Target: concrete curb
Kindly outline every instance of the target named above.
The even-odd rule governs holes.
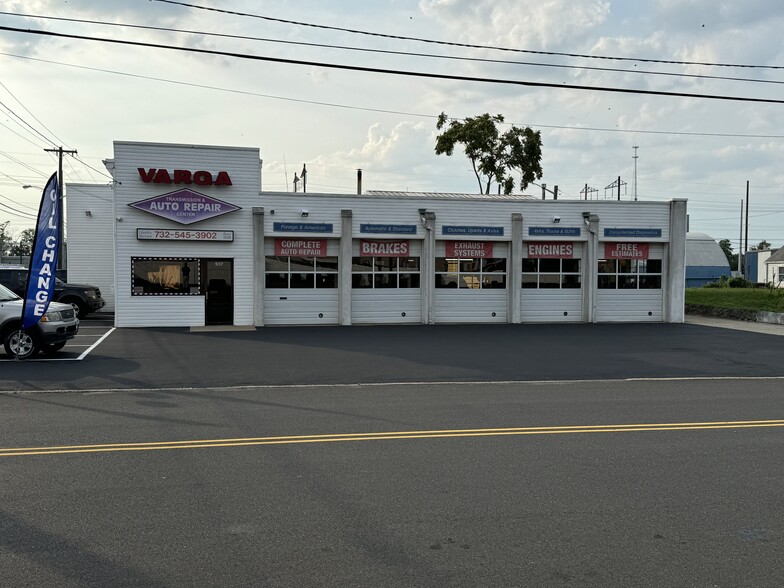
[[[727,308],[721,308],[695,304],[685,304],[685,313],[688,315],[693,315],[735,320],[773,324],[784,324],[784,313]]]

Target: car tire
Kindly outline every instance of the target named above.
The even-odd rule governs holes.
[[[76,314],[77,318],[81,319],[85,317],[88,313],[88,309],[86,305],[80,301],[73,299],[68,299],[64,300],[60,300],[59,302],[62,302],[71,306]]]
[[[53,355],[62,349],[66,344],[66,342],[59,342],[52,344],[42,344],[41,350],[43,354],[49,356]]]
[[[41,347],[38,336],[29,330],[14,329],[6,333],[3,342],[6,354],[11,358],[23,360],[34,357],[39,351]]]

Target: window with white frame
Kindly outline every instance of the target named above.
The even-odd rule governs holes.
[[[267,256],[265,262],[265,288],[290,288],[294,289],[321,288],[338,288],[338,257],[332,257]]]
[[[662,259],[605,259],[598,262],[598,289],[662,289]]]
[[[505,258],[483,258],[461,259],[441,257],[435,259],[435,288],[480,289],[506,289],[506,278],[507,270]]]
[[[391,257],[359,256],[352,258],[352,288],[363,289],[402,288],[420,288],[420,257]]]
[[[558,258],[523,258],[522,263],[522,287],[533,289],[572,289],[581,287],[581,260],[573,258],[566,259]]]

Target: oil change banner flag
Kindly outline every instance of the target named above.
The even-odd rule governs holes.
[[[38,323],[46,312],[54,293],[57,263],[60,245],[59,240],[60,233],[59,228],[62,221],[62,213],[58,196],[58,180],[56,172],[50,177],[43,192],[39,209],[35,235],[22,311],[23,329],[33,326]]]

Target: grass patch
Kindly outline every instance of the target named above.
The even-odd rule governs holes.
[[[784,313],[784,289],[772,290],[765,288],[687,288],[685,294],[685,304],[694,304],[716,308],[725,308]]]

